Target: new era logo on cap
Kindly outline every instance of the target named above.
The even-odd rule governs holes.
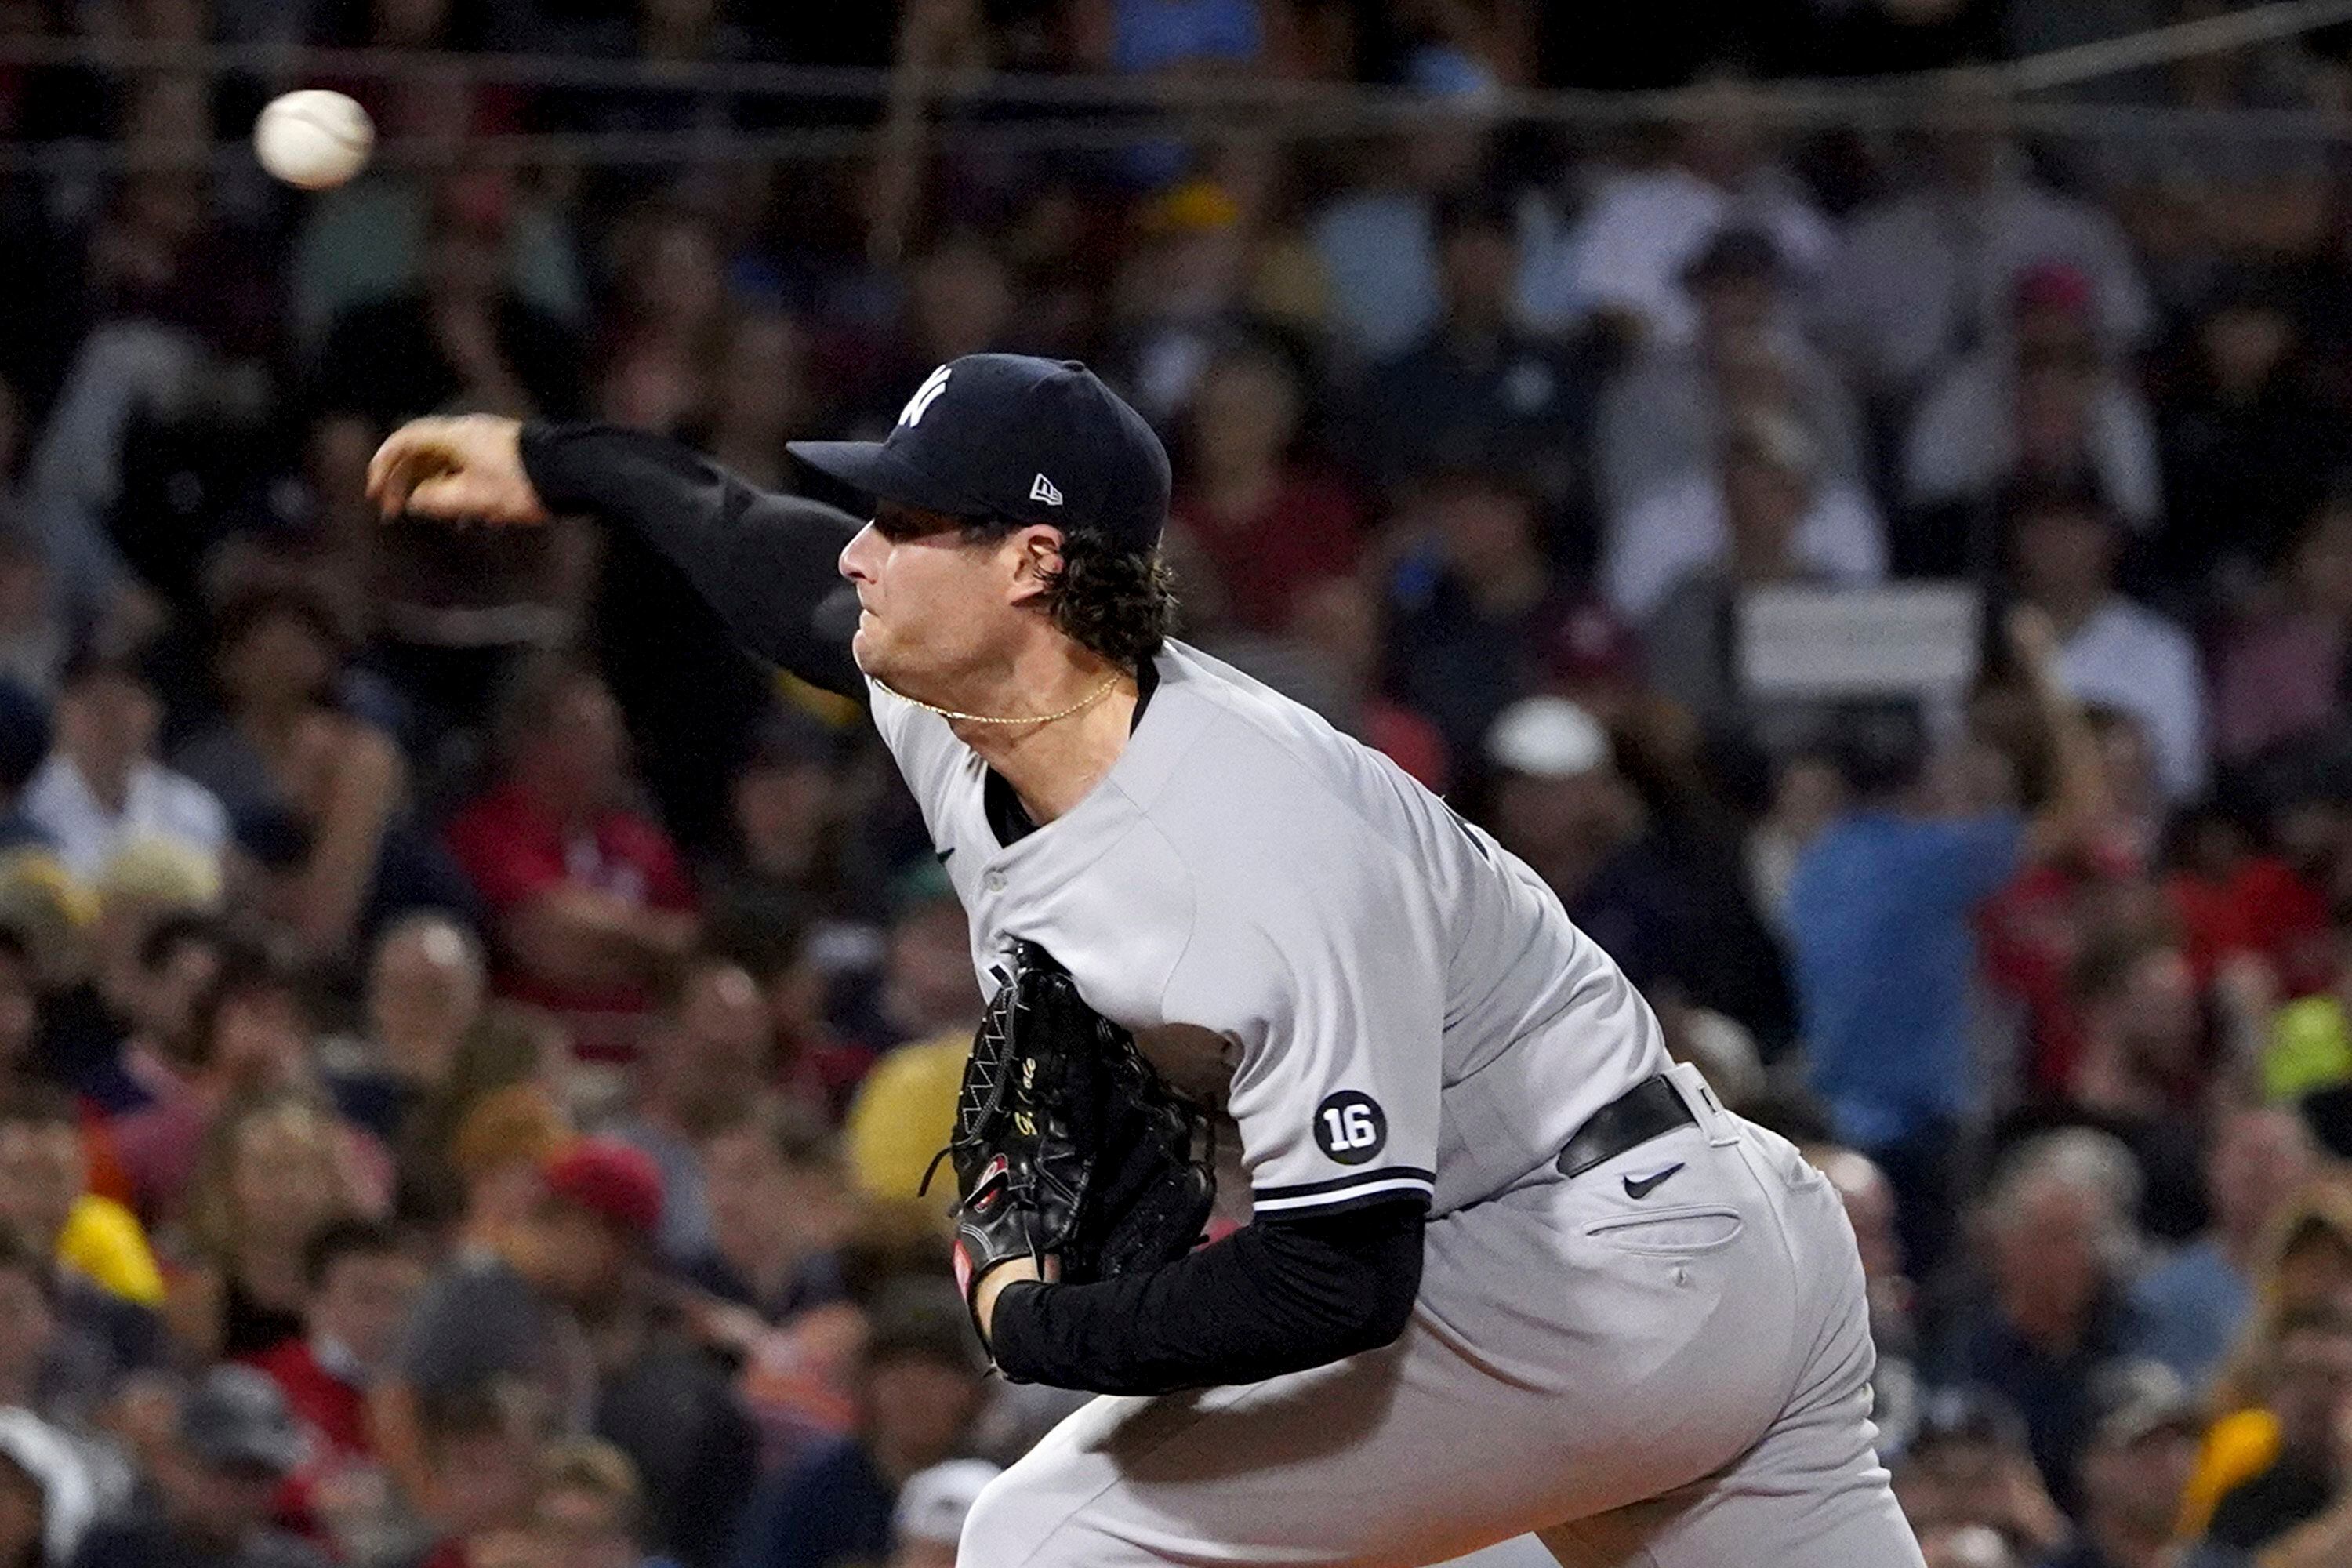
[[[1030,491],[1030,499],[1050,506],[1061,507],[1064,500],[1062,493],[1044,473],[1040,472],[1034,478]]]

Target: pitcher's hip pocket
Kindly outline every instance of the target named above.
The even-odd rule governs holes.
[[[1584,1237],[1617,1250],[1652,1256],[1697,1256],[1716,1251],[1734,1244],[1743,1233],[1745,1220],[1735,1208],[1706,1205],[1617,1215],[1588,1222],[1581,1227]]]

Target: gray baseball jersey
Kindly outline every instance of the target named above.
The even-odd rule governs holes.
[[[1158,658],[1159,686],[1123,753],[1098,785],[1045,829],[1002,845],[987,820],[984,765],[940,717],[877,686],[872,709],[971,918],[973,958],[984,987],[1011,939],[1037,941],[1070,971],[1088,1005],[1129,1029],[1180,1082],[1198,1080],[1203,1051],[1221,1055],[1258,1214],[1322,1212],[1419,1191],[1439,1215],[1496,1193],[1550,1159],[1591,1113],[1668,1063],[1654,1016],[1612,961],[1570,923],[1557,898],[1532,870],[1394,765],[1303,707],[1194,648],[1171,642]]]

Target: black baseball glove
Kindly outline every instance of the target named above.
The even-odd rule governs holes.
[[[970,1301],[980,1280],[998,1263],[1024,1257],[1063,1281],[1081,1282],[1158,1266],[1184,1256],[1200,1237],[1213,1202],[1211,1125],[1201,1110],[1171,1090],[1127,1032],[1087,1007],[1068,973],[1037,943],[1017,942],[1007,976],[988,1005],[962,1079],[954,1137],[940,1155],[953,1163],[960,1197],[953,1209],[957,1280]]]

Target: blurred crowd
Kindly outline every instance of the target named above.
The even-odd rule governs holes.
[[[636,0],[0,0],[0,1566],[344,1563],[452,1568],[947,1564],[970,1497],[1071,1404],[990,1378],[946,1270],[939,1195],[918,1197],[981,1005],[962,918],[912,806],[856,711],[751,666],[660,559],[583,519],[521,531],[383,524],[362,496],[373,445],[404,417],[466,408],[666,432],[767,487],[803,488],[787,438],[879,435],[933,364],[982,348],[1086,358],[1167,437],[1186,637],[1304,700],[1495,830],[1646,991],[1673,1044],[1736,1107],[1799,1140],[1845,1194],[1872,1286],[1884,1452],[1937,1568],[2316,1568],[2352,1556],[2352,168],[2325,142],[2158,133],[2126,110],[2336,110],[2352,101],[2352,41],[2334,32],[2143,68],[2067,89],[2110,133],[2028,139],[1979,77],[1936,77],[1908,132],[1773,131],[1771,79],[1935,70],[2217,13],[2211,0],[1660,0],[1622,18],[1533,0],[925,0],[827,6]],[[698,70],[758,62],[1394,88],[1422,105],[1360,135],[1107,122],[1102,111],[965,99],[847,157],[743,158],[728,137],[882,122],[882,103],[701,90]],[[1958,595],[1962,675],[1916,691],[1769,679],[1759,605],[1885,606],[1922,581]],[[417,160],[300,197],[238,157],[190,161],[291,85],[343,87]],[[1692,85],[1691,118],[1580,130],[1499,119],[1506,89]],[[380,69],[280,79],[194,69],[207,44],[363,47]],[[454,51],[603,62],[604,80],[446,69]],[[572,160],[574,133],[662,157]],[[553,135],[537,162],[493,155],[511,132]]]

